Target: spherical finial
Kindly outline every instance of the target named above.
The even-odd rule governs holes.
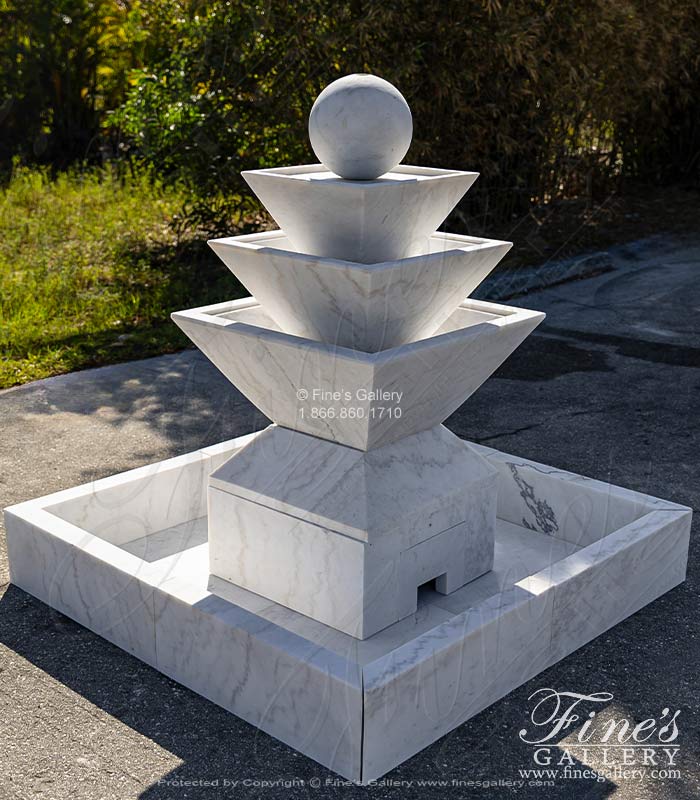
[[[353,74],[332,82],[318,96],[311,110],[309,121],[309,136],[314,153],[328,169],[345,179],[372,180],[389,171],[399,164],[410,146],[412,135],[412,117],[408,104],[400,92],[389,82],[370,74]]]

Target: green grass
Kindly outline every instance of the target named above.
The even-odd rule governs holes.
[[[176,238],[171,221],[184,202],[178,190],[165,187],[143,175],[120,180],[106,170],[63,174],[52,181],[44,171],[18,168],[7,187],[0,191],[0,388],[79,369],[174,351],[189,344],[168,316],[173,310],[240,296],[240,286],[204,245],[203,237]]]

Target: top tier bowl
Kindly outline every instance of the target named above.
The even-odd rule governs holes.
[[[376,263],[427,254],[431,236],[478,177],[478,173],[402,165],[372,181],[343,180],[320,164],[242,172],[243,177],[275,220],[297,252],[324,257],[364,263]]]

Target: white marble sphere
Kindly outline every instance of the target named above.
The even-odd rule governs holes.
[[[340,177],[353,180],[372,180],[396,167],[408,151],[412,137],[412,115],[405,98],[392,84],[378,77],[367,74],[353,74],[332,82],[318,96],[311,110],[309,121],[309,136],[314,153],[325,166]]]

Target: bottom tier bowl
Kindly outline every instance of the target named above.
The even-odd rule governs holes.
[[[198,693],[351,780],[370,782],[684,580],[692,512],[688,508],[482,447],[475,447],[499,473],[494,570],[447,597],[425,587],[415,614],[362,641],[209,575],[206,492],[209,474],[252,439],[248,436],[14,506],[5,512],[11,582]]]
[[[377,352],[363,352],[283,333],[264,313],[254,297],[175,313],[171,317],[190,339],[253,404],[279,425],[363,450],[381,446],[440,424],[482,384],[545,317],[544,313],[480,301],[466,299],[433,336]]]

